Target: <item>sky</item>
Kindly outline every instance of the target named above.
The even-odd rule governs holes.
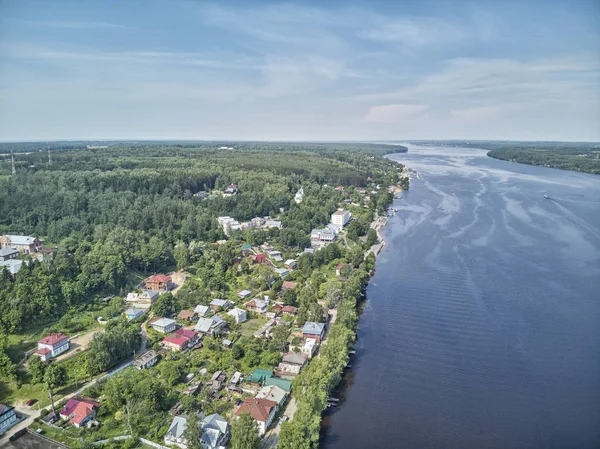
[[[298,1],[294,2],[244,1],[61,1],[0,0],[0,141],[103,139],[313,140],[370,140],[463,139],[600,141],[600,0],[462,1]]]

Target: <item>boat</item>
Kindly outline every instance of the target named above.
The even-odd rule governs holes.
[[[546,199],[550,199],[550,197],[546,194],[544,194],[544,198]]]

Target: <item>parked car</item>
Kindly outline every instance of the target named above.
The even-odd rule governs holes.
[[[30,407],[39,401],[36,399],[30,399],[30,400],[26,402],[26,405]]]

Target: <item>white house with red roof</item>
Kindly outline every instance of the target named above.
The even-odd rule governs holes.
[[[67,351],[70,347],[69,337],[65,334],[61,333],[52,333],[37,342],[38,348],[35,352],[42,360],[46,361]]]
[[[247,398],[234,415],[239,416],[244,413],[249,413],[258,425],[259,436],[264,435],[267,429],[273,420],[273,418],[277,410],[278,403],[267,399],[255,398]]]
[[[65,420],[70,419],[70,423],[79,428],[80,427],[90,420],[96,417],[97,410],[100,406],[100,403],[88,398],[73,398],[68,400],[64,407],[59,413],[60,417]]]

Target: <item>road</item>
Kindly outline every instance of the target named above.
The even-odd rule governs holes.
[[[34,421],[34,419],[40,416],[41,410],[34,410],[25,406],[16,406],[15,409],[18,414],[26,417],[26,418],[8,430],[0,439],[0,447],[2,447],[9,442],[10,435],[11,436],[20,430],[30,426]],[[74,392],[56,399],[55,403],[63,400],[72,398],[79,395],[87,388],[92,386],[98,382],[115,374],[130,366],[133,362],[132,358],[123,362],[116,368],[108,373],[93,379],[81,388]]]
[[[266,433],[263,439],[261,447],[263,449],[268,449],[275,448],[278,443],[278,436],[282,426],[278,423],[277,425]],[[281,416],[285,415],[292,419],[295,413],[296,409],[296,402],[294,397],[291,397],[286,406]]]

